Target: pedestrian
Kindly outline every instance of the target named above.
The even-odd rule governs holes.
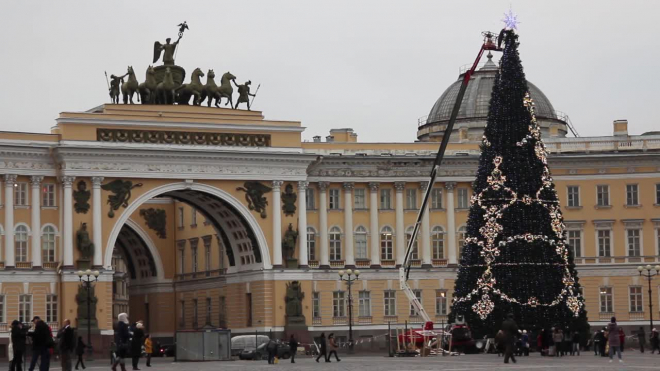
[[[562,332],[560,328],[556,328],[554,331],[553,336],[553,341],[554,345],[553,348],[553,352],[556,357],[560,357],[563,355],[561,347],[562,347],[563,336]]]
[[[529,340],[529,336],[526,330],[523,330],[522,333],[521,341],[522,349],[522,354],[525,356],[529,356],[529,346],[530,348]]]
[[[35,330],[27,333],[32,339],[32,357],[29,371],[33,371],[38,359],[40,362],[39,371],[48,371],[50,363],[50,351],[54,346],[54,342],[50,328],[46,323],[42,321],[40,317],[35,316],[32,321]]]
[[[640,327],[640,328],[637,334],[638,339],[640,347],[640,352],[643,353],[644,353],[644,348],[646,345],[646,335],[643,327]]]
[[[618,336],[619,334],[620,345],[620,349],[622,353],[624,351],[625,337],[625,333],[622,327],[619,327]]]
[[[330,357],[334,354],[335,357],[337,362],[338,362],[342,361],[338,358],[338,356],[337,352],[338,346],[333,333],[330,333],[328,337],[328,345],[329,349],[330,349],[326,358],[327,361],[330,362]]]
[[[542,356],[545,356],[546,354],[546,350],[544,346],[544,343],[545,329],[541,329],[537,337],[537,348]]]
[[[652,353],[653,355],[657,349],[659,354],[660,354],[660,339],[658,331],[654,327],[650,336],[650,344],[652,349]]]
[[[324,358],[325,362],[330,362],[327,358],[327,348],[326,339],[324,333],[321,333],[319,340],[319,354],[317,358],[316,357],[316,362],[319,362],[319,360],[322,356]]]
[[[270,339],[266,346],[266,347],[268,354],[268,364],[275,364],[275,358],[277,354],[277,344],[276,340],[272,339]]]
[[[579,357],[580,353],[580,335],[578,331],[575,331],[572,338],[572,345],[571,354],[572,356],[576,354],[576,352]]]
[[[509,363],[509,358],[513,363],[517,363],[517,362],[513,353],[513,346],[514,348],[516,334],[518,334],[518,327],[514,319],[513,313],[509,313],[506,320],[502,323],[502,329],[504,337],[505,346],[504,363]]]
[[[22,371],[22,365],[24,353],[26,349],[26,332],[21,322],[17,320],[14,320],[11,325],[10,343],[12,346],[12,351],[9,355],[13,357],[10,362],[10,371]]]
[[[289,345],[291,357],[291,363],[295,363],[295,356],[297,352],[298,347],[298,343],[295,338],[293,334],[292,334],[289,341]]]
[[[131,346],[132,368],[134,370],[140,370],[138,367],[139,360],[141,356],[144,337],[143,325],[141,321],[139,321],[135,324],[135,328],[133,332],[133,336],[131,342]]]
[[[87,346],[83,341],[83,340],[82,336],[79,336],[77,341],[76,348],[77,362],[74,369],[78,370],[81,365],[83,370],[86,368],[83,358],[84,352],[87,347]]]
[[[601,337],[599,352],[602,357],[606,357],[608,356],[608,352],[606,352],[607,342],[608,337],[606,335],[605,337],[605,332],[606,328],[602,328],[604,329],[600,331],[600,339]]]
[[[600,348],[601,336],[600,331],[595,331],[593,337],[593,338],[594,355],[598,357]]]
[[[115,337],[115,342],[117,350],[116,353],[116,357],[111,369],[112,371],[116,371],[118,364],[122,371],[126,371],[125,364],[125,358],[129,349],[130,339],[130,334],[128,326],[129,322],[127,313],[122,313],[118,315],[118,320],[116,328]]]
[[[146,361],[146,365],[147,367],[151,367],[150,362],[152,356],[153,350],[153,344],[149,334],[145,335],[145,339],[144,343],[146,356],[147,360]]]
[[[75,337],[73,329],[70,325],[70,320],[65,319],[63,323],[64,326],[59,330],[57,336],[59,344],[59,349],[61,366],[63,371],[72,371],[72,354],[75,349]]]
[[[612,317],[610,322],[607,327],[608,334],[609,350],[609,358],[610,358],[609,362],[611,363],[615,353],[618,353],[619,362],[623,363],[622,359],[621,350],[621,342],[619,334],[620,332],[620,328],[616,322],[616,318]]]

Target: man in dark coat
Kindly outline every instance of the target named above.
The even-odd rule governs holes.
[[[640,328],[637,334],[638,340],[639,340],[640,350],[641,353],[644,353],[644,348],[646,344],[646,335],[643,327],[640,327]]]
[[[77,342],[76,347],[77,362],[74,369],[78,370],[80,365],[84,370],[86,367],[83,359],[85,348],[86,350],[87,346],[84,342],[82,337],[80,335]]]
[[[35,367],[37,360],[40,359],[39,371],[49,371],[50,355],[50,348],[52,348],[54,344],[51,331],[48,325],[37,316],[35,316],[32,321],[34,325],[34,331],[28,332],[28,336],[31,336],[33,349],[32,350],[32,358],[29,371],[33,371]]]
[[[292,334],[289,341],[289,344],[291,356],[291,363],[295,363],[295,356],[297,352],[298,344],[293,334]]]
[[[132,362],[133,370],[139,370],[138,365],[139,360],[141,356],[142,350],[142,346],[144,339],[144,333],[143,326],[141,322],[137,322],[134,329],[131,344],[131,350]]]
[[[513,353],[514,349],[515,339],[519,329],[515,321],[512,313],[509,313],[506,320],[502,323],[502,330],[504,334],[505,350],[504,363],[509,363],[509,357],[513,363],[517,362]]]
[[[75,339],[74,332],[70,325],[70,320],[65,319],[63,324],[64,326],[60,330],[57,335],[59,342],[60,359],[63,371],[72,371],[72,363],[71,359],[75,346]]]
[[[319,360],[322,356],[324,358],[325,362],[330,362],[327,358],[327,346],[326,339],[324,334],[323,332],[320,336],[319,341],[319,354],[317,358],[316,357],[316,362],[319,362]]]
[[[23,324],[17,320],[13,320],[11,328],[11,338],[13,350],[13,358],[10,367],[10,371],[22,371],[23,356],[26,349],[26,332],[23,327]]]

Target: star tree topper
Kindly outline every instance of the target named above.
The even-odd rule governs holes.
[[[517,27],[520,22],[518,21],[517,16],[517,15],[513,13],[511,7],[508,12],[509,13],[504,13],[504,19],[501,21],[505,23],[505,29],[510,30],[517,30]]]

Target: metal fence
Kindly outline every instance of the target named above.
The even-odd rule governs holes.
[[[231,330],[201,330],[199,331],[177,331],[175,335],[176,349],[175,361],[216,361],[231,360]]]

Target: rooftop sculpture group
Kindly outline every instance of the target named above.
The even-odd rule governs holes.
[[[232,109],[237,109],[240,103],[247,103],[247,110],[251,109],[251,102],[250,97],[255,97],[259,87],[254,94],[250,92],[251,80],[241,84],[236,83],[236,76],[227,71],[220,77],[220,86],[215,81],[216,74],[213,69],[209,69],[206,76],[200,68],[193,70],[190,83],[186,84],[183,83],[186,73],[182,67],[175,65],[177,47],[185,30],[189,29],[188,24],[184,22],[178,25],[179,29],[178,38],[174,43],[170,43],[171,39],[167,37],[165,45],[157,41],[154,44],[153,63],[157,63],[162,54],[163,65],[155,67],[151,65],[147,67],[144,83],[139,83],[136,77],[132,66],[128,66],[126,74],[119,76],[111,75],[108,85],[110,97],[113,103],[118,104],[121,92],[123,104],[134,104],[133,97],[137,94],[137,102],[144,104],[173,104],[186,105],[191,104],[200,106],[205,99],[208,106],[220,107],[223,97],[226,105],[230,105]],[[239,95],[235,105],[233,101],[233,84],[237,89]],[[205,85],[200,79],[207,76]]]

